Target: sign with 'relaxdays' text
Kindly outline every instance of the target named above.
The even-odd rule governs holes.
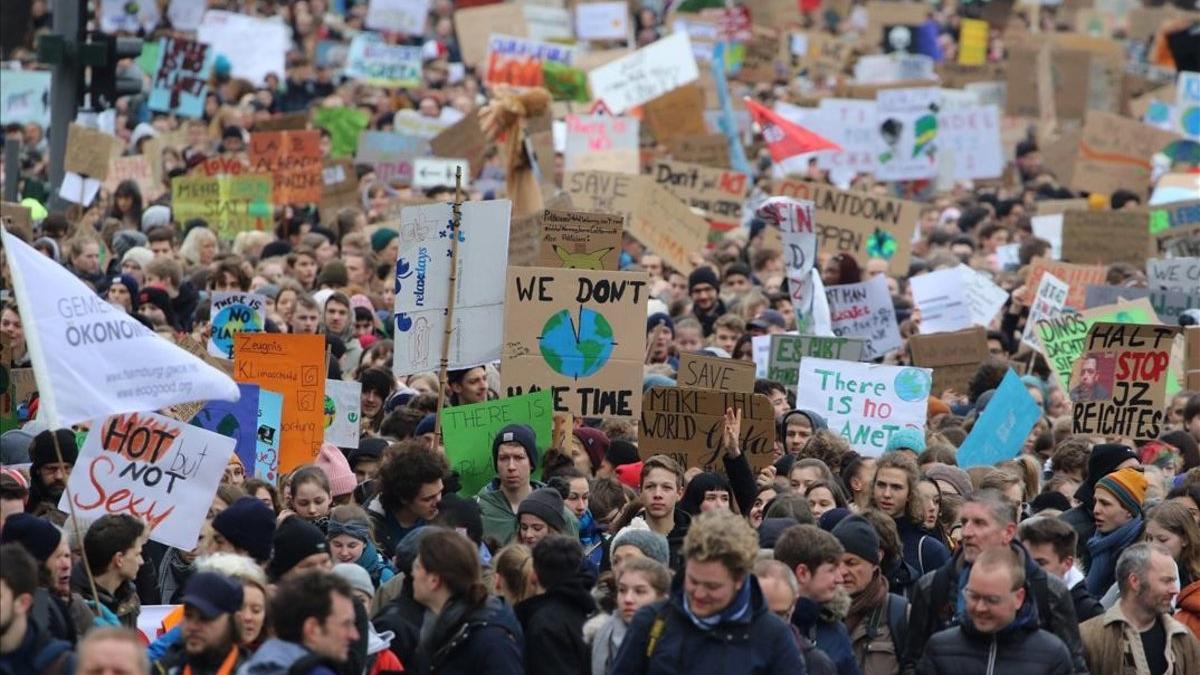
[[[752,471],[756,473],[772,463],[775,436],[774,409],[765,395],[746,392],[718,392],[678,387],[653,387],[646,392],[639,428],[638,449],[641,457],[646,458],[656,454],[667,454],[684,467],[697,467],[706,470],[724,474],[720,444],[724,431],[724,414],[729,407],[743,412],[741,434],[738,440],[739,449],[746,455]]]
[[[491,452],[492,442],[499,430],[510,424],[528,424],[535,432],[539,453],[551,447],[553,422],[552,395],[549,389],[537,392],[498,400],[443,408],[442,414],[442,433],[446,454],[453,470],[458,473],[462,494],[475,494],[496,475]]]
[[[753,392],[755,378],[755,367],[753,362],[688,353],[680,355],[676,380],[679,386],[693,388],[732,392]]]
[[[130,413],[110,417],[89,433],[68,480],[68,488],[59,503],[59,509],[70,512],[69,496],[75,512],[85,522],[106,514],[126,513],[146,522],[150,539],[183,550],[195,548],[207,512],[235,445],[232,439],[152,413]]]
[[[927,413],[927,400],[931,392],[932,372],[925,368],[880,365],[813,358],[805,358],[800,365],[796,407],[815,411],[827,418],[830,428],[843,436],[861,454],[878,458],[885,450],[892,433],[905,427],[923,431]]]
[[[635,417],[641,409],[642,372],[645,344],[645,317],[649,283],[646,273],[516,267],[508,269],[505,287],[504,330],[502,357],[503,384],[510,396],[549,388],[553,393],[554,411],[594,417]]]
[[[1082,353],[1073,372],[1070,393],[1073,404],[1073,433],[1132,439],[1139,442],[1158,438],[1162,426],[1172,343],[1181,328],[1158,325],[1137,325],[1097,322],[1089,329]]]

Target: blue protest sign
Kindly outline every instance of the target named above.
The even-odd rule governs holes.
[[[255,440],[257,425],[259,390],[258,385],[237,383],[241,396],[237,402],[217,401],[210,401],[190,420],[190,424],[232,439],[236,440],[235,453],[243,464],[246,476],[254,476],[257,450]]]
[[[181,117],[200,118],[203,114],[208,82],[214,59],[214,53],[207,44],[190,40],[166,37],[160,41],[158,60],[152,76],[152,86],[147,106],[152,110],[160,112],[173,112]]]
[[[957,453],[957,463],[959,467],[965,469],[975,466],[990,466],[1018,455],[1027,436],[1042,413],[1042,409],[1033,399],[1016,373],[1010,368]]]
[[[254,470],[254,476],[272,483],[276,481],[277,477],[280,442],[280,432],[283,398],[283,394],[265,389],[259,389],[256,435],[256,447],[257,455]]]

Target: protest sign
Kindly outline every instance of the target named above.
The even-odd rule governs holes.
[[[194,167],[189,174],[193,176],[213,177],[222,176],[240,176],[250,174],[250,166],[249,157],[245,152],[221,154],[205,158]]]
[[[717,232],[727,231],[741,225],[743,218],[743,208],[745,197],[750,185],[748,177],[741,172],[682,162],[660,161],[654,165],[651,173],[656,183],[660,185],[690,206],[702,210]]]
[[[421,48],[416,46],[386,44],[380,37],[366,33],[360,33],[351,40],[344,71],[346,77],[375,86],[391,88],[406,87],[416,87],[420,85],[422,76]]]
[[[20,228],[31,232],[32,224],[32,216],[30,208],[17,203],[9,202],[0,202],[0,219],[7,228]]]
[[[1083,352],[1088,331],[1095,322],[1118,321],[1130,324],[1146,325],[1157,324],[1159,320],[1148,300],[1143,298],[1129,302],[1124,302],[1082,310],[1078,313],[1062,313],[1058,317],[1045,320],[1036,324],[1035,329],[1044,354],[1060,384],[1065,390],[1074,364]]]
[[[278,204],[320,202],[323,189],[322,171],[323,165],[319,131],[314,130],[258,132],[250,134],[250,159],[252,172],[272,174],[273,180],[272,200]]]
[[[1072,371],[1069,394],[1073,405],[1073,433],[1132,439],[1139,442],[1155,439],[1159,436],[1164,419],[1166,391],[1172,345],[1181,328],[1158,325],[1129,325],[1122,323],[1096,322],[1089,328],[1082,352]]]
[[[907,428],[923,433],[932,381],[931,370],[924,368],[879,365],[832,360],[810,357],[800,363],[796,407],[816,411],[827,419],[830,429],[842,435],[856,451],[863,455],[877,457],[884,452],[892,432]]]
[[[629,38],[631,34],[629,19],[630,10],[627,2],[592,2],[575,4],[575,33],[580,41],[600,40],[624,40]]]
[[[103,188],[110,194],[114,192],[119,184],[126,180],[130,180],[137,184],[143,199],[148,202],[155,200],[162,195],[165,190],[159,182],[155,180],[152,167],[149,158],[144,155],[133,155],[113,158],[109,163],[108,175],[103,184]]]
[[[908,272],[913,235],[921,210],[920,204],[862,192],[843,191],[827,185],[798,181],[787,180],[774,183],[773,193],[813,201],[815,208],[819,250],[826,253],[844,252],[852,254],[862,265],[870,258],[880,258],[888,261],[890,275],[906,276]]]
[[[1118,211],[1082,211],[1074,210],[1063,213],[1062,250],[1062,260],[1074,263],[1110,264],[1116,262],[1127,262],[1138,267],[1143,267],[1154,243],[1147,224],[1147,215],[1143,212],[1122,210]]]
[[[929,334],[960,330],[971,325],[971,313],[967,303],[965,292],[965,277],[962,272],[962,265],[915,276],[910,279],[913,301],[920,312],[920,333]]]
[[[569,66],[553,61],[542,61],[542,67],[543,85],[555,101],[565,101],[577,103],[586,103],[590,101],[590,96],[587,89],[586,71],[581,68]]]
[[[464,158],[468,167],[481,168],[485,165],[485,156],[490,146],[490,141],[484,133],[481,126],[478,111],[472,111],[457,122],[445,129],[428,142],[434,156],[448,158]]]
[[[358,189],[358,179],[352,161],[341,159],[339,160],[328,160],[324,163],[322,173],[322,195],[319,208],[323,224],[332,222],[337,216],[341,209],[361,205]]]
[[[569,171],[598,170],[635,174],[639,173],[639,123],[637,119],[629,116],[597,115],[580,115],[568,114],[565,118],[567,135],[564,156],[564,168]]]
[[[323,405],[324,421],[324,441],[342,448],[358,448],[360,433],[362,384],[360,382],[326,379]]]
[[[1194,326],[1185,327],[1186,346],[1185,381],[1186,389],[1190,391],[1200,390],[1200,327]]]
[[[571,211],[547,210],[540,212],[540,240],[535,265],[542,267],[558,267],[579,269],[617,271],[621,248],[624,218],[620,215]]]
[[[567,8],[550,4],[522,3],[522,12],[526,29],[526,36],[536,41],[570,43],[574,41],[571,11]]]
[[[934,60],[927,55],[895,53],[897,54],[871,54],[860,56],[853,64],[854,81],[859,84],[886,84],[910,82],[927,82],[931,83],[935,82]]]
[[[1034,299],[1029,311],[1022,337],[1022,342],[1033,349],[1042,349],[1035,338],[1034,326],[1040,321],[1058,316],[1063,310],[1069,291],[1069,285],[1048,272],[1042,274]]]
[[[937,87],[882,89],[876,96],[877,116],[881,123],[879,135],[879,163],[875,171],[876,179],[888,181],[929,179],[937,173],[938,111],[942,104],[942,95]]]
[[[413,177],[412,184],[413,188],[453,187],[456,183],[456,177],[461,176],[461,182],[463,189],[469,185],[471,176],[471,169],[466,159],[451,159],[427,157],[416,157],[413,163]]]
[[[1151,287],[1164,289],[1195,292],[1200,291],[1200,258],[1192,257],[1162,259],[1156,258],[1147,260],[1147,278]]]
[[[407,183],[411,182],[413,175],[413,164],[416,157],[427,155],[430,143],[425,139],[397,133],[380,131],[367,131],[361,135],[354,163],[368,164],[373,167],[380,181],[390,184],[394,182]]]
[[[817,244],[812,201],[798,200],[787,197],[770,197],[755,211],[758,217],[779,228],[787,283],[796,320],[797,331],[804,333],[814,332],[814,307],[817,289],[812,277],[817,257]]]
[[[509,268],[505,285],[504,328],[502,364],[503,384],[509,395],[548,389],[553,393],[555,411],[593,417],[635,417],[641,408],[641,383],[645,341],[645,321],[649,279],[645,273],[543,268]]]
[[[932,142],[937,145],[935,150],[939,171],[960,181],[992,179],[1001,177],[1005,164],[1001,141],[1001,124],[998,106],[993,105],[975,106],[946,107],[937,113],[937,127]]]
[[[718,392],[677,387],[652,387],[646,393],[640,412],[638,447],[639,454],[643,459],[660,453],[674,458],[682,467],[696,467],[706,471],[725,473],[720,445],[724,432],[724,413],[731,408],[742,411],[741,434],[737,444],[749,462],[752,472],[756,473],[773,462],[773,449],[775,438],[774,409],[765,395],[746,392]]]
[[[235,446],[234,440],[154,413],[130,413],[108,417],[87,435],[58,506],[64,511],[73,511],[82,522],[89,522],[107,514],[126,513],[145,522],[150,540],[183,550],[191,550],[195,547],[210,504]]]
[[[669,137],[666,142],[671,157],[676,160],[720,168],[730,168],[729,149],[728,141],[724,134],[718,133],[712,134],[704,133],[696,135],[678,135]]]
[[[420,35],[424,33],[429,14],[430,4],[429,0],[370,0],[365,21],[366,28],[404,35]]]
[[[689,38],[686,32],[675,32],[628,55],[589,71],[588,77],[591,93],[596,100],[602,101],[612,114],[621,114],[631,107],[638,106],[697,79],[699,74]]]
[[[1200,309],[1200,286],[1191,287],[1190,292],[1175,290],[1165,290],[1106,285],[1089,285],[1086,294],[1086,307],[1090,309],[1101,306],[1117,304],[1122,300],[1135,300],[1144,298],[1148,300],[1156,316],[1164,324],[1177,325],[1183,312],[1192,309]]]
[[[957,465],[963,469],[979,466],[993,466],[1020,454],[1027,436],[1043,413],[1042,409],[1032,397],[1016,372],[1009,369],[957,453]]]
[[[808,128],[842,147],[842,151],[821,152],[817,156],[818,166],[826,170],[841,169],[873,174],[877,166],[878,130],[876,103],[872,100],[822,98],[819,103],[817,114]],[[775,111],[782,113],[778,104]]]
[[[235,440],[235,454],[244,467],[245,475],[249,477],[255,476],[255,464],[257,456],[256,437],[260,389],[257,385],[239,383],[240,398],[236,402],[216,401],[208,401],[188,422],[192,425]]]
[[[159,42],[159,56],[152,79],[152,85],[147,104],[150,109],[158,112],[173,113],[182,117],[197,118],[203,116],[207,85],[215,56],[209,45],[196,41],[172,37],[164,37]]]
[[[1110,195],[1118,189],[1131,189],[1145,196],[1151,180],[1151,162],[1154,155],[1179,138],[1176,134],[1112,113],[1090,110],[1085,117],[1079,148],[1069,186],[1073,189]]]
[[[254,477],[274,483],[278,475],[278,466],[281,432],[281,422],[283,397],[280,393],[260,388],[256,430],[256,459],[254,473]]]
[[[332,144],[332,149],[330,154],[331,158],[342,158],[353,155],[358,145],[360,135],[367,127],[370,121],[370,117],[366,111],[354,108],[338,107],[322,107],[312,110],[312,119],[314,126],[324,129],[330,133]]]
[[[1049,257],[1054,260],[1062,260],[1062,231],[1064,217],[1063,213],[1034,215],[1031,219],[1031,225],[1034,236],[1046,240],[1050,245]]]
[[[238,292],[215,291],[211,292],[211,331],[207,347],[209,355],[232,360],[234,349],[234,335],[241,332],[260,332],[265,330],[265,314],[266,298],[259,294]]]
[[[700,389],[731,392],[753,392],[755,377],[755,366],[752,362],[691,353],[680,354],[676,379],[678,386]]]
[[[869,281],[852,284],[830,286],[826,288],[826,296],[829,307],[833,333],[838,337],[862,338],[867,341],[864,358],[874,359],[902,345],[891,297],[883,276],[874,276]]]
[[[195,31],[201,23],[207,4],[207,0],[170,0],[167,16],[170,20],[172,28],[179,31]]]
[[[1070,290],[1064,305],[1080,312],[1085,308],[1086,287],[1091,284],[1103,284],[1106,276],[1106,265],[1080,265],[1058,262],[1039,257],[1032,260],[1025,284],[1026,293],[1019,300],[1027,306],[1032,304],[1034,291],[1039,287],[1042,274],[1050,273],[1068,285]]]
[[[210,10],[205,13],[197,32],[197,40],[208,45],[215,55],[224,55],[232,65],[231,76],[238,78],[244,78],[254,85],[262,84],[268,74],[282,75],[286,73],[285,55],[292,46],[291,28],[280,19],[265,19],[228,11]]]
[[[430,204],[404,208],[400,215],[400,243],[395,274],[395,320],[394,373],[400,375],[436,370],[443,357],[442,347],[446,326],[446,312],[450,299],[452,213],[451,204]],[[461,224],[457,233],[459,242],[455,278],[455,305],[449,355],[445,355],[450,369],[458,369],[480,365],[500,357],[503,319],[512,315],[504,307],[504,278],[511,206],[508,199],[465,203],[461,208]]]
[[[51,73],[47,71],[15,70],[6,70],[0,80],[0,124],[23,124],[32,122],[47,128],[50,124],[50,95]]]
[[[553,422],[552,395],[549,389],[528,394],[492,401],[443,408],[441,421],[442,441],[452,470],[458,473],[462,494],[475,494],[496,476],[491,449],[493,441],[500,430],[510,424],[526,424],[533,428],[537,441],[539,454],[551,447],[551,433]]]
[[[261,174],[248,174],[239,176],[203,177],[181,176],[172,179],[172,215],[186,222],[189,218],[203,218],[222,240],[232,240],[238,232],[246,230],[267,230],[273,222],[273,177]]]
[[[989,355],[985,328],[978,326],[973,326],[962,330],[910,336],[909,343],[913,365],[932,368],[933,372],[932,394],[941,398],[949,389],[960,395],[967,395],[969,383],[981,364]]]
[[[326,366],[325,341],[321,335],[265,333],[237,333],[235,337],[235,379],[239,382],[252,383],[284,395],[279,431],[278,471],[287,472],[302,464],[311,463],[317,457],[323,437],[324,421],[323,401]]]
[[[460,2],[459,7],[454,13],[454,25],[458,43],[462,53],[462,60],[465,65],[478,67],[487,58],[488,38],[492,33],[522,37],[529,37],[522,6],[514,3],[490,4],[474,7],[462,7]]]
[[[983,326],[988,327],[1009,298],[1007,291],[995,284],[986,273],[960,264],[959,268],[965,279],[965,295],[972,323]]]
[[[981,20],[964,18],[960,22],[958,63],[961,65],[978,66],[985,64],[988,44],[988,26],[986,22]]]
[[[537,87],[543,85],[544,81],[542,63],[548,61],[570,66],[574,58],[574,47],[542,42],[508,35],[492,34],[488,39],[487,60],[484,80],[487,85],[492,87],[505,84],[517,87]]]
[[[40,397],[38,416],[57,428],[115,413],[159,409],[177,403],[201,399],[236,400],[239,392],[229,377],[167,341],[118,308],[107,303],[71,272],[3,229],[0,235]]]
[[[1177,122],[1175,130],[1182,135],[1194,141],[1200,141],[1200,72],[1179,71],[1176,87],[1177,97],[1175,106]]]
[[[770,343],[766,372],[757,375],[784,384],[790,394],[795,395],[799,372],[799,365],[804,357],[814,357],[836,360],[857,361],[863,357],[866,343],[865,338],[829,337],[806,335],[773,334],[768,336]]]
[[[64,170],[86,177],[102,181],[106,179],[109,163],[112,158],[121,155],[121,143],[119,139],[102,131],[72,122],[68,129],[67,152],[64,161]]]

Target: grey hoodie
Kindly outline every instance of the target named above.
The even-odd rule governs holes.
[[[301,645],[273,638],[263,643],[250,659],[244,663],[238,671],[238,675],[281,675],[286,674],[291,666],[297,661],[309,655],[309,651]]]

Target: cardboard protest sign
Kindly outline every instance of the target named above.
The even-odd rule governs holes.
[[[660,143],[667,143],[674,138],[684,136],[702,136],[708,133],[703,114],[705,107],[705,97],[703,88],[698,84],[685,85],[665,93],[645,103],[643,107],[643,119],[653,135]]]
[[[451,289],[451,262],[452,210],[450,204],[431,204],[404,208],[400,215],[400,242],[395,275],[395,338],[393,371],[398,375],[435,370],[443,358],[442,344]],[[512,315],[504,309],[504,277],[511,210],[511,203],[508,199],[465,203],[461,208],[461,224],[457,232],[458,242],[457,269],[453,271],[455,300],[450,353],[445,355],[451,369],[470,367],[496,360],[500,357],[503,319]]]
[[[252,384],[239,383],[240,398],[237,402],[215,401],[208,401],[188,422],[192,425],[235,440],[235,454],[243,466],[246,476],[251,477],[255,475],[257,418],[259,403],[259,386]]]
[[[256,132],[250,135],[250,152],[251,170],[255,173],[270,173],[274,179],[272,195],[274,202],[280,204],[318,202],[322,199],[323,186],[322,173],[323,163],[319,132],[315,130],[298,131]]]
[[[1043,413],[1042,409],[1032,397],[1015,371],[1009,369],[957,453],[957,465],[964,469],[976,466],[993,466],[1000,462],[1016,457],[1021,451],[1027,436]]]
[[[691,388],[731,392],[753,392],[755,378],[755,366],[753,362],[691,353],[680,354],[676,379],[678,386]]]
[[[174,113],[182,117],[197,118],[203,116],[207,85],[215,56],[209,45],[196,41],[172,37],[164,37],[159,42],[159,55],[152,79],[152,86],[147,103],[151,110],[167,113]]]
[[[1063,214],[1063,241],[1062,260],[1074,263],[1109,264],[1116,262],[1127,262],[1141,268],[1144,264],[1154,243],[1147,225],[1147,217],[1144,212],[1130,211],[1068,211]]]
[[[234,353],[234,335],[241,332],[260,332],[265,330],[265,312],[266,298],[259,294],[238,292],[215,291],[211,292],[211,333],[207,344],[208,353],[214,356],[232,360]]]
[[[874,359],[902,345],[891,297],[883,276],[874,276],[869,281],[853,284],[829,286],[825,289],[834,336],[862,338],[867,341],[864,358]]]
[[[1088,309],[1109,305],[1119,304],[1122,300],[1136,300],[1145,298],[1149,303],[1155,315],[1164,324],[1177,325],[1183,312],[1192,309],[1200,308],[1200,286],[1191,287],[1190,291],[1153,289],[1106,285],[1089,285],[1087,290],[1086,305]]]
[[[1085,117],[1079,148],[1069,186],[1073,189],[1110,195],[1118,189],[1131,189],[1144,195],[1150,183],[1152,157],[1163,150],[1168,144],[1178,139],[1179,135],[1115,114],[1092,110]]]
[[[488,39],[487,59],[484,80],[487,85],[492,87],[505,84],[517,87],[538,87],[544,84],[542,64],[547,61],[551,61],[570,66],[574,58],[574,47],[567,46],[500,34],[492,34]]]
[[[323,401],[326,366],[325,340],[319,335],[264,333],[237,333],[235,337],[235,379],[239,382],[254,383],[263,388],[278,392],[284,396],[280,426],[278,471],[287,472],[302,464],[311,463],[318,454],[323,437],[324,421]]]
[[[319,207],[323,223],[332,222],[337,216],[339,211],[343,208],[360,205],[357,175],[352,162],[342,159],[340,160],[329,160],[324,163],[322,174],[322,195]]]
[[[505,285],[504,330],[502,363],[503,383],[509,395],[551,389],[556,411],[594,417],[634,417],[641,408],[641,383],[645,343],[645,316],[649,282],[646,273],[636,273],[543,268],[509,268]]]
[[[1185,384],[1187,390],[1192,391],[1200,390],[1200,327],[1190,326],[1185,328],[1186,345]]]
[[[201,177],[183,176],[172,178],[172,216],[186,221],[191,218],[204,218],[221,239],[230,240],[239,232],[246,230],[266,230],[273,225],[273,179],[270,175],[251,174],[247,175],[209,178]]]
[[[360,382],[326,379],[323,405],[324,421],[324,441],[342,448],[358,448],[360,433],[362,384]]]
[[[0,123],[7,124],[13,123],[20,124],[31,122],[37,123],[46,129],[50,124],[50,95],[51,75],[50,71],[6,70],[0,81]]]
[[[932,394],[941,397],[948,389],[960,394],[967,394],[969,383],[981,364],[989,355],[984,327],[974,326],[962,330],[931,334],[912,335],[908,340],[913,365],[932,368],[933,372]]]
[[[1149,284],[1153,287],[1174,290],[1195,292],[1200,290],[1200,258],[1194,257],[1182,257],[1165,259],[1154,258],[1147,261],[1147,276]]]
[[[923,433],[932,381],[931,371],[925,368],[879,365],[806,357],[800,364],[796,407],[816,411],[827,419],[830,429],[840,433],[859,454],[876,457],[882,454],[892,433],[900,429],[911,428]]]
[[[109,163],[108,176],[103,184],[103,188],[112,195],[120,183],[126,180],[131,180],[136,183],[144,200],[148,202],[156,199],[166,191],[159,182],[155,180],[150,160],[144,155],[114,157]]]
[[[1025,285],[1026,293],[1020,300],[1028,306],[1032,304],[1033,294],[1039,286],[1043,274],[1050,273],[1068,285],[1070,290],[1064,305],[1080,312],[1086,307],[1086,287],[1091,284],[1104,284],[1107,267],[1102,265],[1081,265],[1058,262],[1039,257],[1032,261]]]
[[[418,87],[422,79],[422,59],[420,47],[405,45],[393,45],[383,42],[379,36],[367,33],[360,33],[354,37],[350,44],[344,73],[346,77],[375,86],[391,88],[396,87]]]
[[[450,158],[464,158],[470,167],[482,168],[485,163],[485,155],[490,145],[490,141],[482,130],[478,110],[474,110],[457,122],[445,129],[428,142],[434,156]]]
[[[32,233],[32,217],[30,208],[17,203],[9,202],[0,202],[0,219],[8,229],[19,228]]]
[[[454,23],[457,41],[462,53],[462,60],[465,65],[478,67],[487,57],[489,35],[493,33],[521,37],[529,37],[528,31],[521,5],[513,3],[490,4],[474,7],[462,7],[461,2],[458,9],[454,12]]]
[[[689,38],[686,32],[675,32],[628,55],[592,70],[588,74],[591,93],[596,100],[602,101],[613,114],[621,114],[631,107],[638,106],[697,79],[699,74]]]
[[[500,430],[510,424],[527,424],[534,429],[539,453],[551,447],[551,433],[553,422],[552,394],[548,390],[492,401],[442,408],[442,441],[453,471],[458,473],[462,494],[475,494],[496,475],[491,449],[493,441]]]
[[[819,250],[826,253],[843,252],[851,254],[862,264],[871,257],[881,258],[888,261],[890,275],[907,276],[911,252],[911,243],[921,209],[921,204],[860,192],[843,191],[823,184],[787,180],[775,182],[772,193],[813,201],[815,206]]]
[[[667,142],[669,154],[673,159],[680,161],[727,169],[731,166],[728,140],[724,134],[720,133],[672,136]]]
[[[1092,308],[1076,313],[1064,313],[1056,317],[1036,323],[1035,329],[1044,353],[1060,385],[1065,389],[1075,363],[1084,350],[1087,335],[1092,325],[1098,322],[1118,321],[1130,324],[1143,325],[1158,324],[1159,320],[1149,302],[1143,299]]]
[[[1139,442],[1158,438],[1164,420],[1166,391],[1173,340],[1181,328],[1158,325],[1129,325],[1121,323],[1097,322],[1090,327],[1079,359],[1072,373],[1069,392],[1073,405],[1073,433],[1132,439]]]
[[[275,483],[278,475],[278,464],[281,434],[281,423],[283,395],[277,392],[259,388],[259,401],[256,431],[256,459],[254,477]]]
[[[639,173],[639,123],[637,119],[629,116],[597,115],[580,115],[568,114],[565,118],[567,135],[564,156],[564,166],[567,171],[600,170],[635,174]]]
[[[799,365],[804,357],[815,357],[834,360],[859,361],[863,356],[867,340],[861,338],[835,337],[805,335],[769,334],[770,345],[766,371],[758,376],[784,384],[790,394],[795,395],[799,372]]]
[[[369,28],[404,35],[421,35],[425,30],[430,7],[430,0],[370,0],[364,24]]]
[[[629,20],[630,12],[628,3],[623,1],[616,2],[596,2],[580,3],[575,5],[575,31],[577,38],[584,41],[597,40],[625,40],[632,34]]]
[[[386,183],[398,182],[407,184],[413,179],[413,164],[416,157],[427,155],[430,143],[424,139],[397,133],[378,131],[367,131],[362,134],[355,157],[355,163],[368,164],[373,167],[379,179]]]
[[[540,241],[535,266],[617,271],[619,265],[624,219],[621,215],[545,209],[539,214],[540,226]]]
[[[210,46],[212,53],[226,55],[232,66],[231,76],[238,78],[243,78],[255,85],[263,83],[268,74],[283,75],[286,71],[285,55],[292,46],[292,31],[290,26],[278,18],[266,19],[228,11],[207,10],[197,32],[197,40]]]
[[[72,122],[68,129],[67,152],[64,161],[64,170],[102,181],[107,178],[109,163],[113,157],[118,156],[121,151],[121,141],[110,134]]]
[[[1022,342],[1032,348],[1041,350],[1040,344],[1036,341],[1034,327],[1038,322],[1058,316],[1063,310],[1069,291],[1069,285],[1048,272],[1043,273],[1031,306],[1029,312],[1022,338]]]
[[[657,183],[693,208],[700,209],[718,232],[731,230],[742,223],[745,197],[750,185],[748,177],[740,172],[681,162],[659,161],[654,166],[651,173]]]
[[[208,509],[235,446],[235,440],[152,413],[131,413],[108,417],[88,434],[67,483],[67,489],[58,505],[61,510],[73,512],[85,523],[110,513],[129,513],[145,522],[150,539],[181,550],[192,550],[196,545]]]
[[[683,467],[692,467],[723,474],[722,452],[718,446],[724,436],[724,412],[730,408],[742,411],[741,436],[738,440],[739,448],[745,455],[755,473],[772,463],[775,437],[774,410],[766,395],[747,392],[718,392],[677,387],[652,387],[646,393],[640,416],[638,447],[639,454],[643,459],[660,453],[674,458]]]

